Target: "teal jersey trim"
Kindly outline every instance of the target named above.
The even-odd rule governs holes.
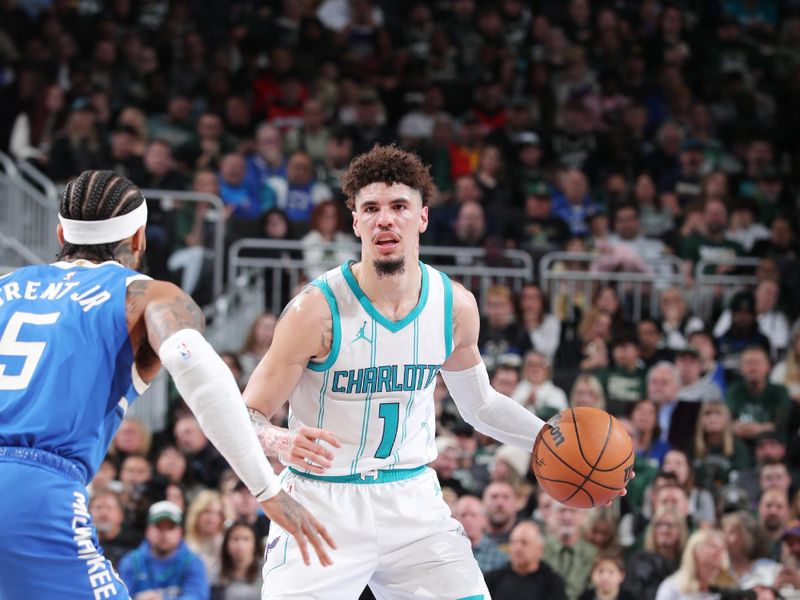
[[[484,600],[484,595],[482,594],[478,594],[480,595],[476,595],[465,597],[463,597],[456,600]]]
[[[364,412],[362,422],[362,429],[359,447],[355,458],[351,464],[351,474],[355,474],[357,470],[358,461],[362,458],[365,448],[367,437],[371,409],[372,389],[367,394],[364,401]],[[371,336],[370,367],[374,368],[376,363],[377,335],[377,328],[375,319],[371,320]]]
[[[319,396],[319,409],[317,423],[317,428],[322,428],[323,424],[325,405],[325,393],[329,380],[330,370],[326,370],[323,377],[323,381],[321,385]]]
[[[400,440],[398,447],[393,456],[395,466],[399,461],[399,450],[407,437],[407,424],[414,403],[415,391],[412,389],[409,394],[409,398],[405,411]],[[413,364],[418,364],[419,359],[418,355],[419,345],[419,324],[418,320],[415,320],[413,326]]]
[[[322,279],[317,279],[310,283],[320,289],[323,293],[331,311],[332,323],[332,347],[328,356],[325,361],[321,363],[317,363],[309,361],[307,365],[308,369],[319,372],[325,371],[331,367],[335,362],[338,356],[341,342],[341,329],[340,316],[337,301],[332,291],[327,282]]]
[[[415,468],[387,470],[382,469],[374,472],[360,473],[350,475],[336,476],[323,476],[302,472],[292,467],[288,467],[289,471],[301,477],[318,481],[333,483],[362,484],[373,484],[388,483],[405,480],[422,474],[429,469],[425,466],[415,467]]]
[[[350,268],[354,261],[350,261],[343,264],[341,268],[344,276],[352,292],[367,313],[385,328],[393,333],[398,332],[407,325],[414,321],[424,308],[427,301],[429,289],[429,283],[427,269],[423,263],[419,262],[422,274],[421,287],[419,300],[414,309],[402,319],[398,321],[391,321],[379,312],[374,306],[360,287],[353,274]]]
[[[451,282],[449,278],[444,272],[440,272],[444,288],[444,334],[446,361],[449,357],[453,350],[453,341],[452,337],[453,329],[453,292]]]
[[[426,435],[426,444],[430,444],[433,436],[431,434],[430,428],[427,422],[423,422],[421,426],[421,428],[425,431]]]

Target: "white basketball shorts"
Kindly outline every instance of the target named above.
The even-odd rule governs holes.
[[[312,566],[305,566],[295,540],[275,524],[271,526],[263,570],[264,580],[262,600],[298,599],[339,600],[356,600],[367,584],[378,600],[432,599],[441,600],[489,600],[490,597],[467,537],[443,500],[435,471],[426,467],[412,470],[374,472],[370,474],[332,478],[312,478],[287,469],[281,475],[282,485],[288,494],[299,502],[324,524],[333,537],[339,549],[330,552],[334,565],[321,567],[312,551]]]

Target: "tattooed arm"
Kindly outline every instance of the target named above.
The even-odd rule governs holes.
[[[152,349],[158,350],[163,342],[174,333],[183,329],[194,329],[202,333],[205,329],[204,315],[192,298],[176,286],[168,282],[156,281],[148,281],[148,291],[147,303],[144,309],[144,318],[147,331],[147,339]],[[134,282],[131,287],[135,285],[140,282]],[[129,299],[132,294],[129,289]]]
[[[295,433],[268,423],[270,418],[290,397],[309,361],[324,359],[331,350],[332,334],[332,319],[329,307],[321,291],[313,286],[308,286],[286,306],[279,318],[271,346],[252,374],[243,395],[250,412],[251,420],[264,450],[268,456],[278,456],[285,462],[308,470],[315,473],[322,473],[331,464],[332,454],[328,448],[318,443],[323,440],[337,448],[341,445],[329,431],[310,427],[302,427]]]

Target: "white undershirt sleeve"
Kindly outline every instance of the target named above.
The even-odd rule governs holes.
[[[477,430],[500,441],[530,453],[536,436],[544,424],[542,420],[510,398],[498,392],[491,387],[485,365],[482,362],[471,368],[460,371],[441,371],[444,380],[453,399],[463,418]]]
[[[192,329],[184,329],[173,334],[164,341],[158,351],[162,363],[173,378],[179,392],[196,417],[206,436],[224,457],[242,481],[259,501],[267,500],[277,494],[282,487],[268,462],[254,431],[243,399],[230,370],[199,331]]]

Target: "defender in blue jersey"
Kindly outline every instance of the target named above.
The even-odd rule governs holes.
[[[146,200],[130,181],[110,171],[89,171],[69,183],[60,202],[58,235],[63,247],[56,264],[23,267],[0,278],[0,490],[0,507],[5,541],[0,568],[0,598],[35,600],[78,598],[128,598],[127,591],[100,548],[88,508],[86,485],[93,477],[127,409],[164,364],[209,437],[262,505],[270,518],[295,537],[309,563],[306,541],[311,543],[322,565],[331,563],[322,542],[333,543],[317,520],[284,493],[262,452],[232,374],[202,336],[203,314],[191,299],[171,283],[155,281],[136,272],[145,248]]]
[[[330,271],[312,283],[288,305],[278,323],[272,345],[252,375],[244,394],[266,452],[278,452],[290,467],[281,476],[285,488],[326,521],[343,549],[334,568],[303,570],[297,545],[276,526],[270,530],[262,596],[266,599],[307,599],[355,598],[367,584],[378,599],[488,600],[489,595],[469,542],[442,499],[435,473],[425,465],[435,458],[433,385],[440,371],[462,415],[480,431],[530,453],[543,422],[513,400],[493,390],[477,347],[479,315],[474,297],[465,288],[419,260],[419,235],[428,227],[428,203],[434,191],[429,172],[416,156],[394,147],[377,147],[352,161],[341,182],[353,217],[353,230],[362,241],[361,260]],[[283,434],[265,422],[288,399],[290,432]],[[330,429],[342,446],[334,448],[311,434],[314,427]]]

